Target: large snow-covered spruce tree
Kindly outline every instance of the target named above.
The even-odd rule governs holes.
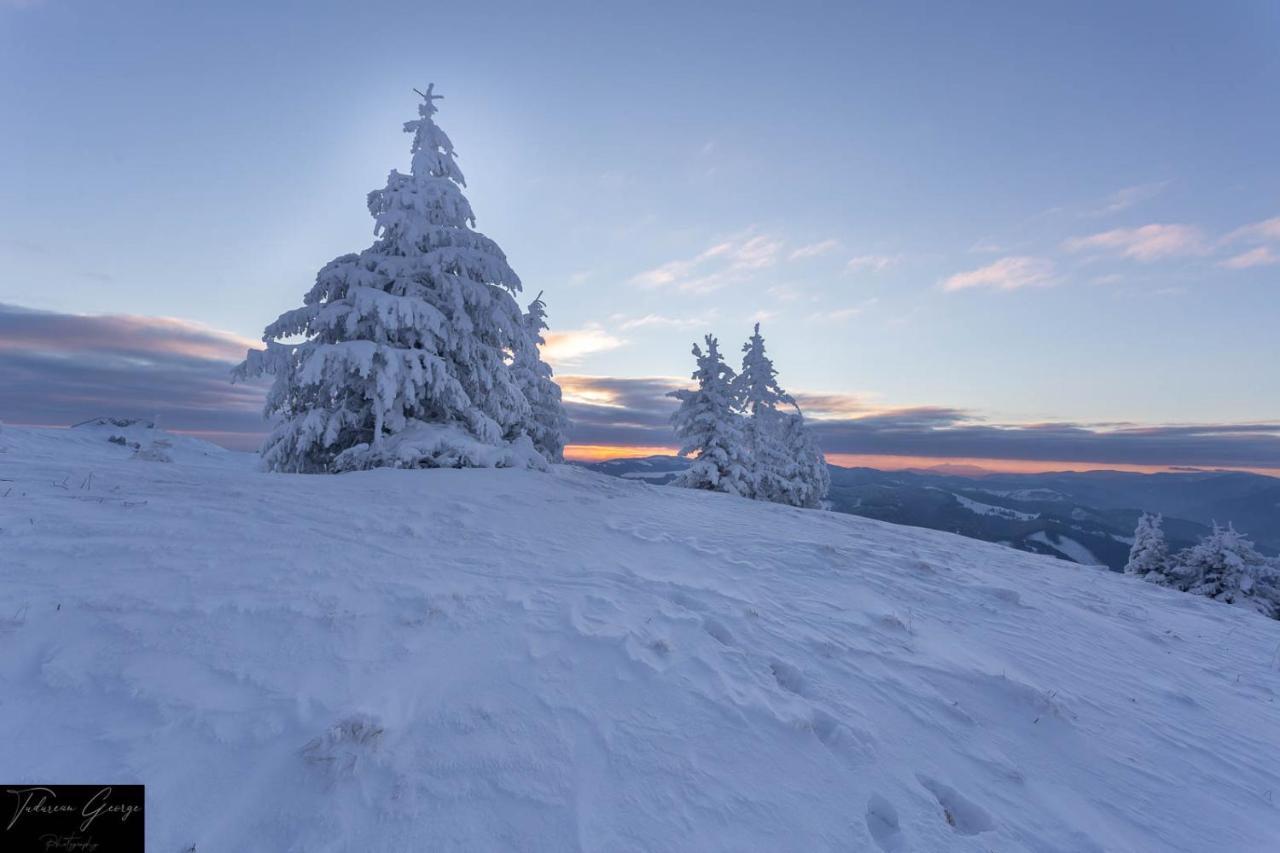
[[[723,492],[751,498],[751,460],[741,416],[735,411],[734,371],[722,360],[715,337],[709,334],[705,337],[706,352],[695,343],[691,349],[698,365],[691,377],[698,382],[694,390],[680,389],[668,394],[681,402],[672,417],[675,434],[682,444],[680,456],[694,456],[691,466],[674,481],[677,486]]]
[[[461,190],[465,183],[448,136],[433,122],[438,95],[428,86],[417,119],[403,125],[413,136],[411,173],[390,172],[385,188],[369,193],[368,208],[375,221],[375,243],[360,253],[341,256],[321,269],[301,308],[284,313],[264,331],[265,351],[252,351],[235,372],[238,378],[270,373],[276,378],[267,398],[266,413],[278,421],[262,448],[263,466],[276,471],[323,472],[375,467],[542,467],[561,453],[563,420],[558,391],[538,354],[543,311],[539,300],[536,319],[526,318],[515,299],[522,286],[498,245],[473,229],[474,215]]]

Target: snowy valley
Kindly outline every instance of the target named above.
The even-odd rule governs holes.
[[[1142,851],[1273,851],[1280,836],[1280,622],[1112,573],[934,531],[619,478],[558,464],[548,470],[372,470],[326,477],[259,473],[255,459],[189,438],[124,431],[108,425],[71,430],[0,428],[0,641],[0,714],[8,779],[87,778],[146,783],[149,851],[597,850]]]
[[[1164,526],[1174,549],[1189,547],[1209,533],[1214,522],[1232,522],[1255,539],[1263,552],[1275,556],[1280,550],[1280,479],[1244,472],[1178,472],[1149,475],[1106,470],[1031,474],[998,474],[981,470],[959,475],[937,471],[899,471],[831,466],[829,500],[833,510],[896,523],[942,530],[1090,565],[1105,565],[1122,572],[1129,558],[1135,525],[1143,510],[1164,513]],[[674,455],[644,458],[625,458],[583,464],[602,473],[659,484],[671,483],[688,463]]]

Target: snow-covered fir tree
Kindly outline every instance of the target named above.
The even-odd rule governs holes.
[[[784,481],[794,476],[792,455],[784,442],[784,414],[778,410],[780,405],[794,406],[794,399],[779,386],[774,366],[766,351],[758,322],[751,337],[743,346],[742,366],[733,383],[736,404],[746,417],[745,431],[751,459],[751,480],[752,496],[761,500],[784,502]]]
[[[1280,598],[1277,594],[1276,572],[1265,557],[1258,552],[1251,541],[1229,524],[1224,528],[1215,523],[1212,531],[1200,543],[1180,553],[1170,572],[1174,585],[1187,592],[1258,610],[1274,618],[1280,617]]]
[[[1134,532],[1134,540],[1124,572],[1162,583],[1167,582],[1166,573],[1170,563],[1167,545],[1162,528],[1162,515],[1145,513],[1140,518]]]
[[[680,456],[695,456],[689,468],[673,482],[678,486],[724,492],[745,497],[751,497],[751,461],[741,416],[735,411],[734,371],[722,360],[715,337],[708,334],[705,338],[706,352],[695,343],[692,350],[698,366],[691,377],[698,382],[694,390],[681,389],[670,392],[680,403],[672,418],[675,434],[682,444]]]
[[[751,473],[752,496],[758,499],[804,507],[819,507],[829,488],[829,473],[823,456],[814,443],[794,398],[780,387],[773,362],[766,353],[764,341],[757,322],[750,338],[743,346],[742,368],[734,382],[735,402],[745,415],[747,439],[752,462]]]
[[[518,383],[532,409],[528,433],[538,451],[551,462],[562,462],[568,421],[562,402],[561,388],[552,380],[553,370],[541,358],[539,348],[545,343],[542,332],[548,328],[545,303],[540,292],[529,306],[523,318],[525,327],[524,346],[514,354],[512,365]]]
[[[830,488],[830,472],[823,453],[816,445],[802,414],[797,408],[796,413],[783,413],[783,445],[790,456],[790,464],[782,481],[782,489],[779,502],[806,508],[821,508]]]
[[[538,321],[527,321],[514,297],[522,285],[497,244],[473,229],[474,215],[461,189],[465,184],[449,138],[433,121],[438,96],[429,86],[419,107],[419,118],[403,125],[413,135],[411,173],[390,172],[385,188],[369,193],[368,208],[375,221],[375,243],[362,252],[339,257],[321,269],[301,308],[284,313],[264,331],[265,351],[252,351],[235,372],[239,378],[271,373],[275,378],[265,409],[277,422],[261,451],[264,466],[276,471],[321,472],[380,466],[409,467],[542,466],[559,452],[560,440],[550,425],[558,423],[550,374],[535,366],[537,342],[529,337]],[[545,408],[539,421],[511,362],[517,357],[537,375],[537,404]]]

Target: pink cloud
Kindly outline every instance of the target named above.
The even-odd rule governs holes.
[[[1026,287],[1052,283],[1053,265],[1047,259],[1023,256],[1011,256],[1002,258],[988,265],[972,270],[952,275],[943,282],[942,286],[945,291],[955,291],[974,288],[987,288],[1005,291],[1015,290]]]
[[[552,331],[544,334],[545,344],[542,348],[542,356],[550,364],[557,366],[575,364],[587,356],[621,347],[627,342],[597,327],[588,327],[583,329]]]
[[[667,287],[691,293],[707,293],[749,279],[763,270],[776,265],[783,247],[781,240],[762,234],[752,235],[746,234],[718,243],[691,258],[670,261],[636,275],[630,280],[641,287],[654,288]]]
[[[790,260],[797,260],[815,257],[828,253],[839,247],[839,242],[834,239],[830,239],[799,247],[791,252],[789,256]]]
[[[1121,228],[1086,236],[1069,239],[1063,245],[1069,252],[1088,251],[1115,252],[1132,259],[1147,262],[1167,257],[1201,254],[1206,250],[1203,232],[1195,226],[1176,224],[1150,224],[1136,228]]]
[[[1268,247],[1260,246],[1233,256],[1221,262],[1219,266],[1230,269],[1243,269],[1274,264],[1280,261],[1280,257]]]
[[[1231,242],[1239,240],[1246,240],[1258,242],[1271,241],[1280,241],[1280,216],[1239,227],[1224,237],[1224,242]]]
[[[861,255],[850,259],[846,265],[846,269],[850,272],[868,271],[878,273],[897,264],[901,256],[873,255]]]

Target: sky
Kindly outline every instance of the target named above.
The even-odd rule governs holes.
[[[158,417],[163,425],[247,448],[262,434],[261,388],[227,385],[227,370],[280,312],[296,307],[324,262],[372,243],[364,196],[409,161],[403,122],[416,116],[415,88],[432,81],[444,96],[437,119],[455,142],[479,229],[499,242],[531,295],[544,291],[554,332],[546,349],[571,406],[573,455],[591,458],[671,448],[666,391],[688,381],[691,343],[712,331],[731,354],[759,321],[784,385],[800,399],[833,461],[894,467],[963,461],[1004,469],[1231,467],[1280,472],[1280,103],[1280,4],[1080,3],[683,4],[163,3],[0,0],[0,422],[60,425],[101,414]]]

